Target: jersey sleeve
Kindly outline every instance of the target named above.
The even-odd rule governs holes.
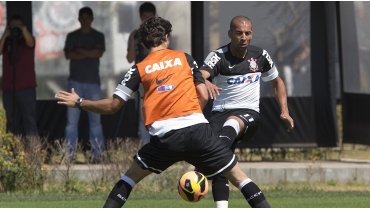
[[[262,81],[267,82],[275,79],[279,74],[277,69],[273,61],[270,56],[266,50],[263,50],[262,57],[263,55],[263,69],[261,77]]]
[[[126,101],[130,98],[132,93],[136,91],[139,87],[141,80],[139,72],[136,65],[135,65],[129,69],[122,80],[121,81],[117,86],[115,90],[114,95],[115,95],[121,98]]]
[[[221,58],[216,51],[211,51],[213,52],[210,52],[204,61],[203,65],[202,66],[202,70],[205,70],[209,72],[210,74],[211,79],[212,79],[217,75],[219,74],[220,70],[221,62]]]
[[[193,76],[195,85],[197,83],[205,83],[205,81],[198,67],[197,63],[193,58],[193,57],[186,53],[185,52],[186,59],[192,71]]]

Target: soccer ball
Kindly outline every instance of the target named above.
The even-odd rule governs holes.
[[[203,198],[204,198],[208,191],[208,181],[206,177],[202,174],[196,171],[191,171],[182,175],[182,176],[179,181],[178,186],[178,192],[182,199],[186,201],[193,202],[197,202]]]

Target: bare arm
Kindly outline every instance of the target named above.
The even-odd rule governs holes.
[[[209,81],[207,80],[210,76],[210,73],[208,71],[200,69],[202,70],[200,70],[202,74],[202,75],[205,80],[205,83],[207,91],[209,94],[210,99],[216,99],[217,96],[221,94],[219,93],[222,89],[217,86]]]
[[[136,29],[135,31],[134,31],[130,34],[128,42],[127,55],[126,57],[128,62],[130,63],[134,61],[136,56],[136,49],[134,37],[137,31]]]
[[[199,102],[202,110],[203,110],[206,105],[208,101],[208,94],[207,89],[205,85],[206,84],[200,83],[196,85],[196,89],[198,97]]]
[[[69,51],[65,51],[65,55],[66,59],[73,60],[78,60],[88,58],[83,54],[81,53],[76,50],[73,50]]]
[[[76,49],[76,52],[81,54],[81,55],[86,57],[87,58],[101,58],[104,52],[104,50],[100,49],[93,49],[89,50],[85,49]]]
[[[287,102],[287,96],[286,92],[285,85],[282,79],[279,76],[272,81],[272,82],[274,90],[276,100],[277,100],[280,106],[281,111],[280,118],[288,124],[288,131],[289,131],[294,128],[294,121],[289,114],[289,112]]]
[[[29,47],[34,47],[35,45],[35,40],[31,33],[30,33],[25,25],[23,25],[19,27],[21,29],[23,36],[25,40],[26,45]]]
[[[66,58],[69,59],[76,60],[90,58],[95,59],[93,58],[98,58],[102,57],[102,56],[104,52],[103,50],[99,49],[85,50],[87,49],[74,49],[76,50],[66,51],[65,54]]]
[[[210,73],[208,71],[204,70],[201,68],[200,71],[202,75],[202,77],[206,80],[210,77]]]
[[[100,100],[95,101],[89,100],[83,100],[81,103],[81,109],[84,110],[93,112],[101,114],[113,114],[119,110],[125,103],[125,101],[117,97],[110,97],[112,98],[108,98]],[[75,92],[73,88],[72,87],[71,93],[65,91],[61,91],[56,94],[55,97],[57,99],[57,103],[63,105],[76,108],[76,101],[80,98],[78,94]]]

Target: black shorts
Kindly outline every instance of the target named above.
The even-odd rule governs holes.
[[[143,146],[134,157],[135,161],[144,169],[147,169],[155,173],[160,173],[178,161],[185,161],[195,166],[199,172],[211,179],[215,175],[231,170],[237,162],[237,158],[230,149],[226,147],[218,137],[213,133],[209,123],[202,123],[181,129],[171,131],[161,138],[157,137],[151,137],[150,143]]]
[[[235,109],[233,110],[226,110],[222,112],[214,111],[213,111],[207,119],[208,119],[211,125],[212,129],[216,135],[220,135],[221,134],[221,130],[224,124],[229,116],[235,116],[241,119],[244,123],[245,127],[247,127],[245,131],[236,141],[247,140],[249,140],[254,135],[258,128],[260,121],[260,114],[257,112],[253,110],[249,109]]]

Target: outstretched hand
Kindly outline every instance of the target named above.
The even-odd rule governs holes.
[[[294,129],[294,120],[292,118],[289,114],[290,113],[281,113],[280,118],[286,123],[288,127],[287,131],[289,132],[293,130],[291,129]]]
[[[58,91],[60,92],[56,93],[55,98],[57,99],[57,103],[63,105],[65,105],[71,107],[76,107],[76,100],[80,98],[78,94],[75,91],[73,87],[71,90],[71,93],[64,91]]]
[[[214,84],[207,80],[205,82],[206,87],[210,97],[210,99],[215,100],[218,95],[220,95],[219,91],[223,90],[221,89],[223,88],[220,88]]]

